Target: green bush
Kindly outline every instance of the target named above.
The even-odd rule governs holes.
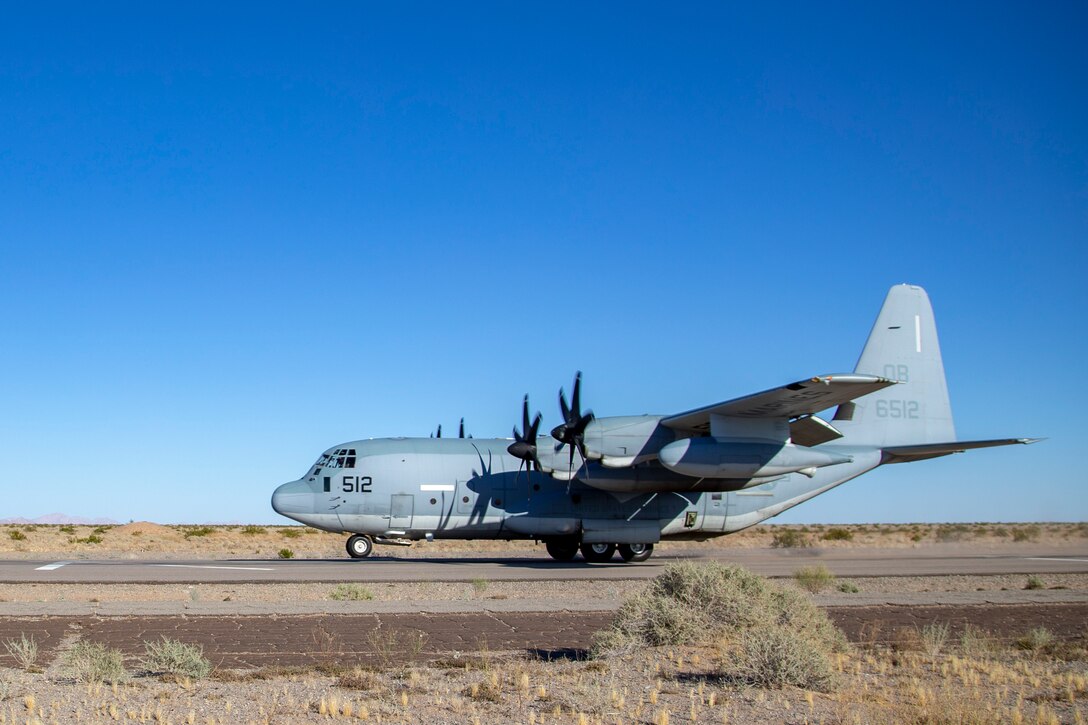
[[[22,541],[27,539],[26,535],[22,531],[16,530],[10,530],[9,535],[10,539],[17,541]]]
[[[123,653],[119,650],[109,648],[102,644],[84,641],[73,646],[64,657],[64,665],[70,675],[80,683],[97,683],[101,682],[114,683],[125,681],[130,676],[123,663]]]
[[[1037,590],[1045,588],[1045,583],[1042,578],[1037,575],[1030,575],[1024,587],[1025,590]]]
[[[861,590],[855,583],[848,581],[841,581],[837,587],[839,592],[846,593],[857,593]]]
[[[804,548],[810,546],[810,542],[807,536],[796,530],[789,529],[785,529],[774,534],[772,538],[772,547],[777,548]]]
[[[283,548],[279,550],[278,555],[280,559],[290,559],[294,558],[294,553],[291,549],[287,548]]]
[[[835,575],[822,564],[810,567],[804,567],[795,571],[793,576],[796,582],[803,588],[811,593],[820,593],[832,585],[835,580]]]
[[[849,541],[853,540],[853,533],[848,529],[840,527],[832,527],[820,537],[824,540],[831,541]]]
[[[266,533],[266,529],[264,527],[253,525],[246,525],[241,529],[240,533],[244,535],[261,535]]]
[[[59,532],[67,534],[74,534],[75,530],[74,526],[70,525],[64,525],[59,527]]]
[[[298,538],[302,535],[301,531],[297,528],[283,528],[280,532],[284,537],[293,539]]]
[[[198,679],[205,677],[211,672],[212,666],[210,661],[204,657],[202,648],[163,636],[161,640],[144,642],[146,654],[142,662],[144,668],[150,673],[180,676]]]
[[[103,538],[100,536],[95,534],[91,534],[83,538],[69,538],[69,543],[90,544],[99,544],[103,542]]]
[[[937,528],[935,536],[936,540],[944,543],[961,541],[970,537],[973,533],[970,528],[965,525],[958,524],[952,525],[942,525]]]
[[[205,525],[184,530],[184,537],[188,539],[194,537],[205,537],[214,533],[215,531],[213,527]]]
[[[370,590],[357,583],[343,583],[338,585],[329,593],[329,598],[338,601],[356,601],[371,600],[375,597]]]

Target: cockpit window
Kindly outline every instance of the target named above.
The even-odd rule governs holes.
[[[356,461],[356,449],[336,449],[335,451],[323,455],[316,464],[316,468],[354,468]]]

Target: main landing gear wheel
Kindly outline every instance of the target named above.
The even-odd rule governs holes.
[[[577,543],[568,541],[547,541],[546,548],[550,556],[557,561],[568,562],[572,560],[578,552],[578,547]]]
[[[364,558],[369,556],[373,550],[373,542],[368,536],[362,535],[353,535],[347,541],[346,548],[349,555],[353,558]]]
[[[593,543],[595,544],[582,544],[580,548],[583,556],[587,562],[596,563],[603,563],[611,560],[616,550],[616,544]]]
[[[650,558],[653,551],[653,544],[622,544],[618,546],[618,550],[621,557],[625,562],[642,562]]]

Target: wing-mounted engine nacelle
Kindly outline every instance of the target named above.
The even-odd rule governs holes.
[[[586,427],[585,444],[588,458],[598,460],[606,468],[625,468],[657,457],[658,452],[666,445],[675,441],[676,432],[660,425],[661,416],[637,416],[611,417],[595,419]]]
[[[811,476],[817,468],[851,462],[852,457],[795,446],[790,443],[730,440],[707,437],[677,440],[661,448],[658,455],[661,463],[664,467],[678,474],[695,477],[741,479],[771,477],[797,472]]]

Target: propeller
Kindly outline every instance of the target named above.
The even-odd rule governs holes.
[[[465,431],[464,419],[463,416],[460,420],[458,437],[462,439],[466,438]],[[467,436],[470,438],[473,436]]]
[[[439,424],[436,432],[431,434],[430,438],[441,438],[442,428],[441,424]]]
[[[525,395],[523,402],[523,424],[521,433],[516,427],[512,430],[515,442],[508,446],[508,452],[515,457],[525,461],[527,472],[534,468],[539,471],[539,464],[537,460],[537,436],[542,417],[539,411],[530,424],[528,395]]]
[[[576,448],[584,461],[588,461],[584,438],[586,427],[595,419],[592,411],[581,412],[580,401],[581,371],[577,371],[575,378],[570,406],[568,406],[563,389],[559,393],[559,402],[564,422],[554,428],[551,432],[552,437],[558,441],[556,448],[556,453],[565,445],[570,446],[570,456],[569,467],[573,467],[574,452]]]

